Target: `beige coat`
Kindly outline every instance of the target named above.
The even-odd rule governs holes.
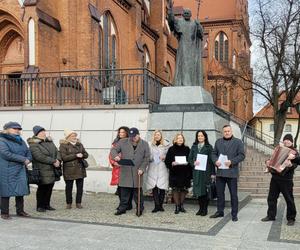
[[[166,155],[169,147],[168,145],[159,145],[159,146],[152,144],[154,143],[149,143],[150,149],[150,164],[147,170],[147,174],[146,185],[147,190],[153,189],[156,185],[159,189],[162,189],[167,190],[169,185],[169,172],[164,162],[157,158],[161,156],[165,158]]]

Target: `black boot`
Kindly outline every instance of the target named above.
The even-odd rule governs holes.
[[[156,205],[155,206],[155,207],[152,211],[152,213],[158,213],[156,212],[160,211],[160,207]]]
[[[178,214],[179,214],[180,210],[179,206],[177,205],[175,205],[175,212],[173,213]]]
[[[198,198],[199,209],[198,212],[197,211],[196,215],[201,215],[203,212],[203,202],[201,198],[199,196]]]
[[[179,205],[179,208],[180,212],[181,212],[185,213],[186,211],[184,208],[183,203]]]
[[[209,202],[207,198],[206,197],[203,201],[203,207],[202,211],[201,216],[206,216],[208,212],[208,202]]]

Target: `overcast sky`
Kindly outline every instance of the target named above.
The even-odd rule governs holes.
[[[261,57],[261,55],[258,51],[258,45],[252,37],[251,39],[252,43],[251,52],[251,65],[255,75],[255,63],[256,65],[259,61]],[[258,112],[263,106],[267,104],[266,100],[260,95],[258,93],[254,92],[253,109],[254,114]],[[256,0],[248,0],[249,8],[250,30],[251,30],[253,23],[253,15],[255,10],[256,4]]]

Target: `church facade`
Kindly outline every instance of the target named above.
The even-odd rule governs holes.
[[[67,1],[54,0],[50,1],[40,0],[0,0],[0,78],[14,78],[19,77],[26,72],[63,72],[72,70],[79,71],[91,70],[140,69],[146,68],[167,82],[172,82],[174,75],[177,42],[171,33],[167,21],[167,0],[93,0]],[[251,79],[250,56],[250,47],[247,0],[230,0],[226,1],[218,0],[202,0],[199,16],[204,29],[205,37],[203,43],[204,86],[213,96],[216,105],[246,121],[252,118],[252,90],[247,90],[250,86],[245,79]],[[188,7],[192,10],[194,19],[197,14],[197,2],[190,0],[174,0],[176,14],[179,18],[184,7]],[[1,91],[3,96],[3,87]]]

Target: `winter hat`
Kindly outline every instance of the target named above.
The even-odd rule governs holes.
[[[134,137],[139,134],[140,134],[138,129],[134,127],[132,127],[131,129],[130,127],[129,133],[129,137]]]
[[[64,132],[65,139],[66,139],[72,134],[76,134],[76,135],[78,134],[74,131],[69,129],[65,129]]]
[[[20,124],[16,122],[11,122],[11,121],[7,123],[3,126],[3,128],[4,130],[12,128],[22,130],[22,128]]]
[[[283,141],[286,140],[288,140],[292,142],[293,144],[294,139],[293,141],[293,136],[291,134],[287,134],[283,137]]]
[[[38,125],[37,125],[33,127],[33,131],[35,137],[36,136],[42,131],[44,131],[46,130],[42,127]]]

